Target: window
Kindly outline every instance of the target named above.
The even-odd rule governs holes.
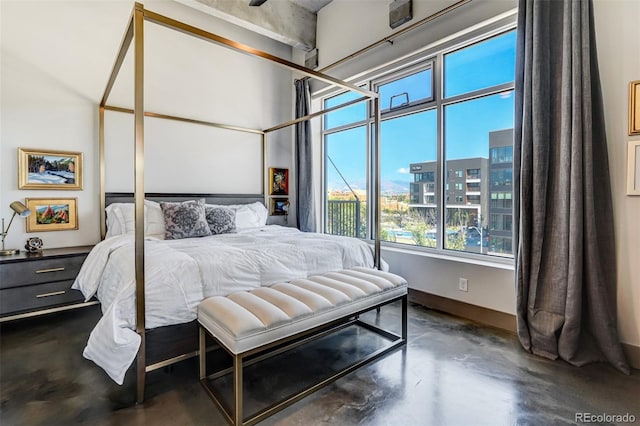
[[[492,187],[511,187],[512,183],[512,169],[500,169],[496,170],[492,170],[491,175],[491,183]]]
[[[474,168],[476,169],[467,169],[467,179],[480,179],[481,177],[480,169],[478,168]]]
[[[437,148],[437,115],[435,109],[422,112],[386,119],[381,124],[381,168],[383,172],[381,191],[384,195],[381,204],[390,199],[400,199],[405,193],[409,182],[418,178],[417,176],[412,179],[408,165],[420,161],[422,171],[420,176],[422,195],[413,200],[411,207],[405,202],[392,203],[388,209],[383,209],[381,213],[382,228],[387,231],[381,236],[382,240],[411,244],[425,245],[426,241],[424,233],[437,231],[437,210],[435,206],[435,197],[426,195],[435,193],[435,175]],[[390,232],[394,230],[401,230],[401,232]]]
[[[330,129],[361,121],[366,119],[366,102],[362,102],[357,104],[329,113],[324,116],[324,129]],[[354,92],[349,92],[326,99],[324,103],[324,108],[328,108],[340,105],[352,100],[359,98],[361,95]]]
[[[513,83],[515,72],[515,31],[511,31],[502,35],[490,38],[486,40],[444,55],[444,86],[445,98],[448,98],[507,83]]]
[[[467,183],[466,186],[466,191],[469,192],[480,192],[481,190],[480,183]]]
[[[492,148],[491,151],[491,162],[495,164],[506,163],[511,164],[513,160],[512,155],[513,150],[512,146],[500,146],[502,147]]]
[[[357,127],[325,135],[325,177],[326,199],[325,209],[326,213],[325,232],[332,234],[356,237],[367,237],[367,192],[368,188],[367,167],[367,137],[366,126]]]
[[[423,173],[416,173],[415,176],[416,182],[435,182],[435,172],[427,172]],[[417,170],[422,170],[422,166],[421,168]]]
[[[467,195],[467,204],[480,204],[481,199],[480,196],[481,195]]]
[[[429,62],[426,69],[416,72],[409,71],[409,75],[396,78],[389,82],[377,85],[377,91],[380,95],[380,109],[383,114],[397,108],[403,108],[425,102],[433,99],[433,73]]]
[[[511,192],[492,192],[491,197],[490,208],[493,210],[497,210],[501,209],[512,210],[512,196]]]
[[[464,44],[458,44],[454,50],[431,51],[422,64],[401,69],[367,82],[380,94],[381,116],[380,130],[381,170],[381,240],[401,244],[428,247],[432,249],[500,256],[511,255],[513,130],[514,115],[515,29]],[[373,177],[368,175],[368,165],[372,164],[370,143],[373,133],[371,108],[367,109],[362,103],[327,114],[323,129],[325,148],[325,177],[327,188],[327,200],[338,197],[354,202],[356,193],[365,210]],[[367,226],[367,213],[360,210],[360,220],[344,219],[360,230],[358,236],[372,235]],[[325,107],[341,104],[358,96],[342,94],[325,99]],[[329,220],[325,213],[328,225],[326,231],[335,233],[341,228]]]
[[[512,129],[514,118],[513,89],[515,52],[515,30],[505,33],[443,55],[444,65],[443,75],[445,96],[443,100],[445,162],[447,169],[455,169],[458,164],[465,165],[465,170],[475,170],[470,174],[478,179],[491,169],[492,183],[495,175],[504,186],[511,183],[510,169],[493,170],[494,162],[490,161],[493,155],[492,147],[509,137],[499,131]],[[456,234],[456,238],[449,237],[444,240],[444,248],[459,251],[490,253],[490,247],[469,244],[468,228],[485,230],[489,224],[487,220],[491,214],[488,191],[479,183],[467,183],[466,190],[474,195],[480,192],[479,199],[473,197],[466,210],[456,206],[447,207],[445,227],[451,236]],[[500,222],[500,229],[505,228]]]

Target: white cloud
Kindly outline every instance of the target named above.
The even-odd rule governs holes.
[[[410,174],[410,172],[408,168],[405,168],[403,167],[396,170],[397,173],[402,174]]]

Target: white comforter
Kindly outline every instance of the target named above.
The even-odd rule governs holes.
[[[197,304],[207,297],[222,295],[330,271],[360,266],[373,267],[373,255],[370,245],[356,239],[324,234],[304,233],[292,228],[271,225],[266,227],[243,230],[237,233],[182,240],[162,240],[147,238],[145,242],[145,307],[146,329],[188,322],[197,318]],[[102,367],[113,380],[122,385],[126,371],[133,361],[140,345],[140,337],[135,331],[135,280],[133,235],[123,235],[104,240],[93,249],[86,260],[72,288],[80,290],[87,300],[95,295],[101,301],[103,315],[91,334],[83,355]]]

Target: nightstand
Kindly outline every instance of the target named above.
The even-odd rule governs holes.
[[[97,301],[84,302],[84,298],[81,292],[71,288],[82,264],[93,246],[80,246],[52,249],[46,249],[39,253],[28,253],[23,251],[18,254],[0,257],[0,322],[97,304]]]

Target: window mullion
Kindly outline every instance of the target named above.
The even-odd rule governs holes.
[[[367,125],[370,120],[363,120],[361,121],[355,122],[347,124],[337,127],[325,130],[322,131],[322,135],[323,137],[330,134],[337,133],[366,125]]]
[[[436,58],[434,66],[434,94],[436,102],[437,116],[437,146],[436,163],[438,172],[436,174],[436,187],[438,191],[436,199],[437,207],[437,227],[436,250],[443,250],[444,246],[445,224],[445,218],[446,196],[445,185],[444,142],[444,119],[442,98],[443,88],[443,54],[439,53]]]
[[[461,102],[477,99],[483,97],[492,95],[507,91],[514,90],[514,82],[510,82],[499,85],[494,86],[452,97],[442,100],[442,104],[446,106]]]

